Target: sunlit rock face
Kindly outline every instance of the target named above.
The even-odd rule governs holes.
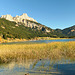
[[[24,13],[20,16],[16,15],[16,17],[12,17],[11,15],[2,15],[1,18],[4,18],[10,21],[15,21],[16,23],[19,22],[26,23],[25,19],[26,20],[28,20],[38,22],[36,20],[30,17],[25,13]]]
[[[36,20],[28,16],[26,13],[23,13],[21,16],[16,15],[16,17],[13,17],[11,15],[2,15],[1,18],[4,18],[10,21],[13,21],[19,24],[19,23],[23,23],[25,26],[27,26],[27,27],[35,28],[38,25],[34,23],[34,22],[39,23]],[[31,21],[33,21],[31,22]],[[33,22],[33,23],[32,22]]]
[[[33,29],[40,30],[42,30],[44,26],[36,21],[36,20],[30,17],[25,13],[24,13],[20,16],[16,15],[16,17],[12,17],[11,15],[2,15],[1,18],[5,18],[7,20],[16,22],[19,26],[21,24],[19,23],[23,23],[21,25],[23,24],[24,26],[29,27]],[[45,28],[44,30],[45,32],[49,32],[51,31]]]
[[[20,16],[17,15],[17,16],[13,18],[15,22],[19,22],[26,23],[26,20],[34,21],[37,22],[37,21],[30,17],[25,13]]]
[[[1,18],[4,18],[10,21],[14,21],[13,17],[12,16],[7,14],[8,15],[2,15]]]

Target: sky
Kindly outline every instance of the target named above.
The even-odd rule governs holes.
[[[53,29],[60,28],[58,29],[62,29],[75,25],[75,0],[0,0],[0,16],[2,15],[11,14],[14,18],[14,16],[19,15],[19,16],[23,14],[23,13],[27,13],[29,17],[32,17],[33,18],[38,22],[44,25]]]

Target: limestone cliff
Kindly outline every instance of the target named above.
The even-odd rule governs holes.
[[[36,20],[30,17],[25,13],[24,13],[20,16],[16,15],[16,17],[11,17],[13,16],[6,14],[8,15],[2,15],[1,18],[4,18],[10,21],[15,21],[16,23],[19,22],[23,22],[23,20],[28,20],[38,22]]]
[[[2,15],[1,18],[4,18],[10,21],[14,21],[13,17],[12,16],[7,14],[8,15]]]
[[[45,27],[45,26],[39,23],[34,19],[30,17],[25,13],[24,13],[20,16],[17,15],[16,17],[12,17],[11,15],[2,15],[1,18],[4,18],[10,21],[13,21],[17,23],[18,24],[22,23],[23,25],[27,27],[32,27],[30,28],[35,29],[42,30],[44,28],[45,28],[44,31],[46,32],[50,32],[50,30],[46,28]]]

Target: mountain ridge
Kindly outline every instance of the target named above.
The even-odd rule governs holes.
[[[42,24],[39,23],[34,19],[30,17],[25,13],[24,13],[20,16],[16,15],[16,17],[12,17],[11,15],[2,15],[1,18],[5,18],[7,20],[17,22],[15,23],[19,24],[21,23],[27,27],[36,28],[39,30],[40,29],[42,29]],[[46,29],[46,32],[50,32],[50,31]],[[40,27],[40,25],[41,25],[41,26]],[[43,26],[44,28],[44,25]],[[45,27],[46,27],[46,26],[45,25]]]
[[[5,15],[2,15],[1,18],[4,18],[10,21],[15,21],[17,23],[18,22],[22,22],[23,19],[25,19],[37,22],[36,20],[30,17],[25,13],[24,12],[21,16],[15,15],[17,16],[13,17],[9,14]]]
[[[27,14],[23,14],[20,16],[13,17],[10,15],[3,15],[5,16],[2,15],[0,19],[0,35],[2,35],[2,37],[5,36],[8,38],[23,38],[30,39],[36,37],[75,37],[75,25],[71,27],[63,29],[64,30],[58,29],[52,29],[46,26],[39,23],[35,20],[32,18],[30,18]]]

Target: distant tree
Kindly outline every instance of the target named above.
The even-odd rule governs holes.
[[[6,34],[3,34],[3,38],[6,39],[7,39],[7,38]]]

